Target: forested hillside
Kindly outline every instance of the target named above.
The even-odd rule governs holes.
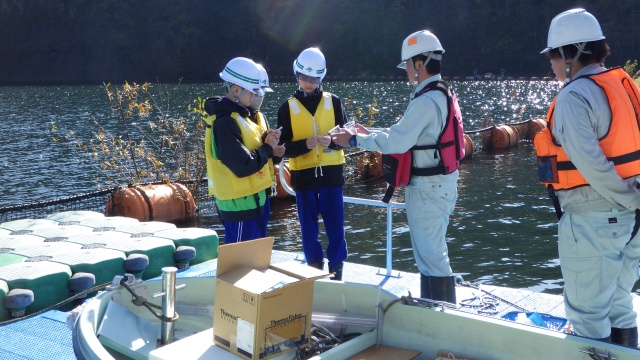
[[[238,56],[247,56],[263,64],[274,80],[291,80],[294,57],[305,47],[319,46],[327,58],[328,79],[374,78],[404,75],[395,67],[400,60],[401,41],[414,30],[429,29],[439,37],[446,51],[443,64],[443,75],[466,76],[474,71],[499,73],[503,68],[508,76],[549,76],[549,62],[538,52],[545,47],[549,23],[556,14],[581,5],[599,19],[613,52],[606,65],[624,65],[626,60],[640,58],[639,0],[633,0],[344,0],[184,0],[0,0],[0,84],[48,84],[120,82],[124,80],[174,82],[181,78],[186,82],[202,82],[219,81],[218,73],[229,59]]]

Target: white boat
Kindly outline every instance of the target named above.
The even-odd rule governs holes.
[[[525,306],[534,307],[540,312],[554,308],[562,311],[562,297],[558,295],[538,294],[522,290],[488,286],[482,289],[463,286],[457,286],[458,304],[454,305],[413,298],[408,295],[419,293],[419,278],[417,274],[401,273],[390,276],[383,273],[382,269],[350,263],[345,263],[344,281],[315,280],[312,323],[319,329],[326,329],[337,337],[341,334],[359,334],[311,358],[314,359],[346,359],[372,347],[387,350],[391,347],[400,354],[402,348],[406,359],[608,359],[628,360],[640,358],[640,351],[567,334],[564,328],[551,329],[504,319],[498,316],[478,314],[479,306],[492,303],[482,299],[482,295],[495,294],[489,298],[503,300],[499,314]],[[176,358],[185,359],[244,359],[215,346],[213,342],[216,280],[215,275],[217,260],[213,260],[177,274],[176,284],[186,286],[175,294],[175,310],[180,316],[174,326],[175,336],[170,344],[162,345],[162,324],[144,307],[133,305],[130,293],[120,285],[101,293],[84,305],[75,322],[73,334],[76,354],[81,359],[110,359],[117,358],[164,359]],[[114,345],[98,334],[110,303],[117,303],[126,309],[125,316],[115,322],[122,325],[115,331],[129,341],[128,345]],[[151,300],[151,294],[163,291],[163,281],[159,279],[132,284],[130,288],[160,306],[160,300]],[[299,255],[274,250],[271,262],[276,263],[294,260],[303,261]],[[152,325],[152,340],[145,345],[144,336],[135,325],[140,318]],[[295,351],[281,354],[277,359],[303,359]]]
[[[640,359],[639,350],[570,335],[565,325],[563,301],[561,296],[510,288],[470,284],[461,280],[456,288],[458,304],[448,304],[416,298],[420,291],[419,274],[392,271],[391,214],[393,207],[402,208],[403,204],[349,198],[345,201],[387,207],[387,269],[346,262],[342,281],[316,280],[314,286],[312,322],[316,331],[312,337],[322,341],[312,341],[308,349],[280,353],[276,359],[346,359],[368,350],[395,351],[395,355],[385,355],[385,359],[521,359]],[[167,274],[176,274],[175,283],[157,278],[144,281],[125,278],[126,287],[117,278],[113,285],[70,312],[66,322],[72,327],[73,350],[78,359],[244,359],[215,345],[213,341],[216,281],[218,259],[213,259],[176,272],[174,268],[166,268]],[[162,306],[162,298],[153,294],[167,293],[176,300],[165,304],[166,317],[178,312],[180,318],[172,324],[162,322],[145,307],[136,305],[127,287],[146,300],[146,305]],[[291,261],[305,263],[301,254],[273,251],[270,263],[275,264]],[[29,328],[24,331],[33,340],[21,345],[51,350],[52,346],[37,338],[40,328]],[[0,357],[21,346],[0,341]],[[25,338],[11,333],[16,329],[0,327],[0,338]],[[542,318],[541,326],[532,325],[530,315],[540,314]],[[640,310],[640,298],[635,295],[635,310]],[[47,315],[47,321],[60,315]],[[48,333],[55,331],[52,327],[43,330]],[[185,288],[174,292],[182,283]],[[49,353],[47,358],[57,358]]]

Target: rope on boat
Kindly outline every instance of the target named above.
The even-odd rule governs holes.
[[[484,294],[474,296],[470,298],[459,301],[460,307],[475,308],[479,314],[490,315],[494,315],[498,313],[497,308],[501,302],[524,312],[529,312],[528,310],[517,305],[509,301],[491,293],[481,288],[481,286],[470,282],[464,281],[462,277],[456,276],[456,285],[468,287],[478,290]],[[429,299],[412,297],[411,292],[406,295],[392,301],[380,310],[385,314],[390,307],[397,303],[401,303],[406,305],[419,306],[423,306],[429,308],[436,307],[456,309],[456,305],[447,302]],[[476,300],[480,302],[479,304],[473,304]]]
[[[481,288],[481,286],[470,282],[464,281],[462,277],[456,277],[456,282],[461,286],[469,287],[477,290],[484,293],[480,295],[476,295],[473,297],[468,299],[464,299],[460,301],[460,305],[464,307],[476,307],[480,308],[479,313],[490,314],[495,314],[498,312],[497,309],[498,304],[495,300],[502,302],[521,311],[525,312],[529,312],[528,310],[513,303],[496,295]],[[479,300],[483,304],[479,305],[475,305],[469,304],[475,300]],[[490,297],[494,300],[485,299],[486,296]],[[494,313],[492,309],[496,309]]]
[[[0,323],[0,327],[21,321],[31,318],[35,317],[44,313],[61,307],[77,299],[81,298],[85,298],[88,294],[93,292],[102,290],[112,283],[110,282],[99,285],[93,287],[80,292],[73,296],[56,304],[50,306],[37,312],[24,316],[5,321]]]
[[[176,312],[174,316],[170,318],[158,313],[152,309],[152,307],[160,310],[163,308],[161,306],[148,302],[144,297],[137,294],[126,282],[128,278],[123,278],[120,283],[126,290],[130,292],[133,298],[132,303],[137,306],[145,306],[155,317],[164,322],[176,322],[179,318],[179,314]]]

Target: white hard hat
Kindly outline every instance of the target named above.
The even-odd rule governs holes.
[[[260,74],[260,86],[264,92],[272,92],[274,91],[270,88],[268,75],[265,68],[260,64],[256,64],[259,70]]]
[[[552,49],[567,45],[601,40],[605,38],[598,21],[592,14],[581,8],[577,8],[562,13],[553,18],[549,28],[547,46],[541,53],[545,53]]]
[[[238,57],[229,61],[226,65],[223,71],[219,74],[222,79],[223,80],[229,83],[237,85],[248,91],[260,96],[264,96],[264,92],[261,87],[260,83],[261,77],[257,64],[250,59],[242,57]]]
[[[314,47],[303,50],[293,63],[293,71],[296,76],[299,73],[310,77],[319,78],[321,82],[326,74],[326,64],[325,57],[319,49]]]
[[[417,55],[422,54],[426,56],[430,55],[430,59],[441,60],[441,54],[432,54],[432,52],[438,51],[442,53],[445,52],[438,38],[434,34],[427,30],[423,30],[415,32],[410,35],[403,41],[401,53],[401,58],[402,62],[397,67],[404,69],[406,65],[405,61]]]

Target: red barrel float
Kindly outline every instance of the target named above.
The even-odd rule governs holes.
[[[284,179],[289,188],[291,188],[291,184],[290,173],[288,166],[282,163],[274,165],[274,169],[276,181],[276,189],[277,193],[275,198],[287,198],[292,196],[283,188],[279,174],[279,167],[284,166],[283,170],[284,174]]]
[[[463,158],[470,158],[473,156],[474,148],[474,144],[473,140],[468,134],[464,134],[464,139],[465,157]]]
[[[495,126],[492,130],[492,136],[491,140],[493,149],[507,149],[517,145],[519,136],[517,130],[513,126],[505,124],[501,124]]]
[[[134,218],[140,221],[160,221],[174,223],[178,223],[189,222],[193,220],[196,208],[195,202],[191,193],[184,185],[177,183],[164,184],[142,185],[132,187],[116,189],[111,195],[108,200],[105,211],[107,216],[122,216]]]
[[[383,176],[382,169],[382,153],[375,151],[369,153],[368,157],[367,170],[367,174],[368,178],[377,178]]]
[[[530,133],[530,138],[529,140],[533,141],[535,135],[543,129],[547,127],[547,125],[546,120],[542,119],[535,119],[530,121],[530,130],[529,135]]]

